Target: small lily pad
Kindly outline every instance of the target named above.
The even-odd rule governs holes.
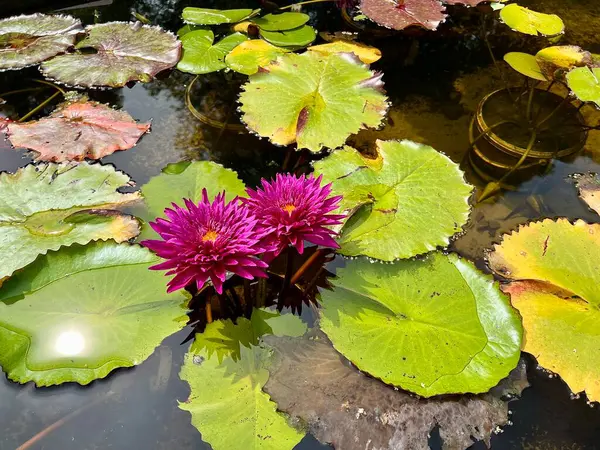
[[[65,51],[75,43],[76,35],[84,30],[80,21],[70,16],[56,15],[33,14],[11,17],[0,21],[0,70],[19,69],[34,65]]]
[[[112,167],[83,162],[79,164],[70,163],[29,165],[13,174],[0,173],[0,279],[34,261],[39,254],[76,243],[83,244],[95,240],[115,239],[118,243],[131,239],[139,233],[138,221],[114,210],[140,200],[139,193],[119,193],[117,189],[132,184],[128,176]]]
[[[76,45],[77,50],[94,49],[95,53],[81,52],[59,56],[45,62],[41,66],[42,73],[46,76],[68,85],[90,87],[121,87],[131,81],[150,82],[157,73],[172,68],[180,60],[181,44],[173,34],[155,26],[141,25],[137,23],[109,22],[87,27],[88,36]]]
[[[273,14],[269,14],[252,20],[253,23],[258,26],[261,30],[269,32],[291,30],[302,26],[306,24],[310,18],[307,14],[296,12],[282,12],[284,13]]]
[[[515,31],[531,35],[555,36],[563,33],[565,27],[561,18],[554,14],[546,14],[537,12],[521,6],[515,3],[512,3],[503,8],[500,13],[500,17],[505,24]]]
[[[343,145],[349,135],[363,128],[379,126],[387,110],[387,98],[382,92],[381,75],[371,71],[356,58],[346,54],[321,55],[316,52],[306,52],[302,54],[287,53],[258,73],[250,76],[249,82],[244,85],[240,98],[242,117],[249,129],[279,145],[286,145],[296,142],[299,149],[306,148],[314,152],[320,151],[324,147],[334,148]]]
[[[581,67],[589,65],[593,63],[591,54],[577,46],[567,45],[563,46],[553,46],[542,49],[537,53],[535,57],[540,68],[545,77],[550,80],[554,80],[558,75],[561,79],[565,73],[577,67]]]
[[[267,66],[279,56],[287,52],[288,50],[273,45],[261,39],[246,40],[237,46],[225,56],[225,61],[228,67],[237,72],[242,73],[247,75],[251,75],[259,71],[260,68]]]
[[[470,208],[468,201],[473,188],[464,181],[463,174],[457,164],[431,147],[409,141],[377,141],[378,154],[376,159],[367,158],[350,146],[334,152],[326,158],[314,164],[315,173],[323,176],[323,183],[332,183],[332,195],[343,195],[338,211],[349,215],[337,243],[341,245],[340,253],[349,256],[365,255],[387,261],[415,256],[448,244],[450,237],[461,230],[469,215]]]
[[[352,53],[358,57],[364,64],[371,64],[379,60],[382,55],[379,49],[359,43],[346,40],[335,40],[335,41],[324,44],[307,47],[309,51],[313,51],[325,55],[336,53]]]
[[[288,47],[294,49],[305,47],[314,41],[317,35],[315,29],[308,25],[305,25],[298,28],[284,31],[273,32],[264,30],[260,30],[260,36],[271,44],[282,47]]]
[[[516,71],[527,77],[541,81],[546,81],[546,78],[542,72],[535,56],[526,53],[518,52],[511,52],[504,55],[504,60]]]
[[[593,102],[600,108],[600,68],[579,67],[574,69],[567,73],[566,77],[568,86],[576,97],[583,102]]]
[[[194,74],[204,74],[213,72],[227,68],[225,60],[226,55],[240,44],[248,39],[244,34],[238,33],[234,33],[225,37],[214,45],[214,33],[210,30],[196,30],[186,33],[181,39],[183,46],[183,56],[177,65],[177,68],[182,71]]]
[[[137,124],[129,114],[123,111],[118,111],[103,104],[84,100],[74,102],[67,102],[61,105],[48,117],[36,121],[23,123],[13,122],[9,123],[7,135],[13,146],[27,148],[37,152],[36,160],[57,162],[72,161],[80,161],[86,159],[98,159],[111,154],[118,150],[126,150],[134,146],[141,136],[150,129],[150,123]]]
[[[183,20],[188,24],[201,25],[218,25],[223,24],[236,23],[246,19],[259,11],[250,9],[237,9],[223,10],[192,7],[187,7],[183,9],[182,16]]]
[[[422,260],[403,260],[392,265],[374,264],[364,258],[348,261],[343,269],[338,270],[338,277],[332,281],[334,290],[322,290],[321,328],[328,336],[337,350],[350,360],[361,370],[385,382],[425,397],[454,393],[483,393],[493,387],[515,367],[519,359],[522,333],[520,319],[491,277],[480,272],[470,263],[457,257],[434,252]]]
[[[70,382],[85,384],[107,375],[116,368],[135,366],[148,358],[164,338],[182,329],[187,321],[186,311],[182,304],[187,298],[181,293],[165,294],[163,275],[147,269],[158,261],[151,252],[141,247],[110,242],[81,246],[65,247],[54,253],[41,256],[5,288],[0,289],[0,365],[10,379],[20,383],[32,381],[38,386],[47,386]]]

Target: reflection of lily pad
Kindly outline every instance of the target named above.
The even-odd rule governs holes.
[[[600,108],[600,68],[579,67],[572,70],[566,74],[568,86],[576,97],[583,102],[593,102]]]
[[[439,246],[447,245],[450,237],[461,230],[468,217],[470,208],[468,202],[472,188],[464,181],[462,172],[450,159],[428,146],[408,141],[377,141],[378,153],[377,159],[366,158],[353,148],[347,147],[314,164],[315,172],[323,175],[325,183],[332,183],[333,195],[343,195],[339,210],[350,215],[338,240],[342,254],[349,256],[365,255],[379,259],[389,261],[399,258],[407,258],[433,250]]]
[[[104,377],[116,368],[135,366],[148,358],[163,339],[181,329],[187,320],[182,304],[186,297],[182,293],[165,294],[163,275],[147,269],[157,260],[149,251],[141,247],[106,242],[63,248],[57,252],[41,256],[5,288],[11,291],[0,290],[3,297],[0,303],[0,364],[10,379],[22,383],[33,381],[40,387],[68,382],[87,384],[95,379]]]
[[[139,200],[139,193],[122,194],[116,190],[131,183],[129,177],[110,166],[84,163],[76,164],[50,164],[29,165],[13,174],[6,173],[0,174],[0,278],[10,275],[16,270],[30,263],[41,253],[75,243],[84,244],[93,240],[115,239],[120,242],[133,238],[139,233],[138,222],[131,217],[112,210]]]
[[[371,71],[358,60],[348,55],[321,55],[316,52],[306,52],[302,54],[290,53],[283,55],[274,63],[264,68],[261,72],[251,76],[249,82],[244,85],[240,98],[243,120],[251,130],[279,145],[285,145],[297,142],[298,148],[306,148],[316,153],[324,147],[335,148],[343,144],[349,135],[363,128],[379,126],[387,110],[386,96],[381,92],[382,85],[381,76]]]
[[[76,49],[94,49],[95,53],[81,52],[59,56],[45,62],[41,66],[42,73],[46,76],[68,85],[90,87],[120,87],[131,81],[150,82],[157,73],[175,66],[180,59],[181,44],[173,34],[158,27],[131,23],[110,22],[87,27],[88,36],[76,45]]]
[[[12,122],[8,125],[8,136],[13,146],[18,147],[24,147],[38,152],[35,160],[61,162],[71,160],[81,161],[86,158],[93,159],[99,159],[118,150],[126,150],[134,146],[140,137],[150,129],[150,123],[137,124],[129,114],[124,111],[119,111],[97,102],[80,101],[61,105],[48,117],[43,118],[38,121],[22,123]]]
[[[306,24],[310,18],[307,14],[296,12],[282,12],[284,13],[272,14],[267,14],[261,17],[253,19],[252,22],[258,26],[261,30],[273,32],[276,31],[282,31],[294,29],[302,26]]]
[[[439,0],[404,0],[403,5],[399,6],[395,0],[361,0],[360,5],[361,11],[371,20],[385,27],[397,30],[401,30],[410,26],[419,26],[428,29],[435,30],[441,22],[445,21],[446,15],[444,12],[444,8]]]
[[[432,253],[423,260],[403,260],[391,265],[373,264],[365,259],[348,261],[345,268],[338,271],[338,278],[333,280],[334,290],[322,290],[321,327],[331,340],[336,349],[364,371],[385,382],[427,397],[450,393],[477,393],[486,392],[508,374],[516,365],[519,358],[522,331],[519,318],[490,276],[478,272],[472,264],[455,256]]]
[[[542,72],[540,67],[538,64],[536,57],[530,54],[519,52],[511,52],[504,55],[504,60],[516,71],[530,78],[541,81],[546,81],[546,78]]]
[[[80,21],[69,16],[59,15],[52,15],[34,14],[32,15],[23,15],[0,20],[0,70],[13,69],[19,69],[36,64],[65,51],[75,43],[76,34],[83,31]]]
[[[282,47],[287,47],[291,49],[301,48],[306,46],[313,42],[316,38],[316,33],[315,29],[308,25],[305,25],[298,28],[282,31],[272,31],[260,30],[260,36],[271,44]]]
[[[196,30],[187,33],[181,37],[183,48],[183,56],[177,65],[177,68],[182,71],[194,74],[205,74],[227,68],[224,57],[240,44],[247,40],[246,36],[240,33],[234,33],[225,37],[214,45],[214,33],[210,30]]]
[[[235,48],[226,56],[225,61],[228,67],[236,71],[247,75],[251,75],[258,72],[259,68],[267,66],[279,56],[287,52],[288,50],[273,45],[261,39],[251,39],[243,42]]]
[[[251,16],[255,12],[251,9],[237,9],[223,10],[192,7],[183,8],[182,17],[186,23],[198,25],[216,25],[239,22]]]
[[[483,440],[489,446],[494,430],[508,422],[508,398],[520,395],[521,391],[528,386],[525,362],[521,361],[511,374],[489,393],[477,396],[450,396],[428,399],[418,398],[403,391],[394,389],[360,372],[336,352],[322,333],[300,339],[267,337],[264,342],[275,350],[274,361],[269,368],[270,375],[264,389],[277,403],[279,410],[308,425],[308,431],[323,443],[335,444],[336,448],[347,450],[377,449],[382,450],[429,450],[428,443],[432,430],[438,426],[442,450],[450,450],[471,448],[473,441]]]
[[[245,185],[237,176],[235,172],[213,162],[206,161],[184,162],[168,165],[161,174],[151,179],[141,189],[144,195],[147,208],[138,215],[148,222],[164,215],[164,209],[171,206],[172,202],[180,202],[184,198],[190,199],[195,202],[199,202],[202,197],[202,189],[206,188],[209,198],[212,200],[216,194],[226,190],[226,201],[230,201],[237,196],[245,196]],[[155,238],[156,234],[150,227],[145,226],[140,237],[144,239]]]
[[[526,334],[524,350],[534,355],[542,366],[559,374],[575,393],[585,391],[591,401],[600,401],[600,290],[600,224],[588,224],[580,220],[572,224],[567,219],[547,220],[531,223],[504,237],[489,256],[490,267],[501,276],[516,281],[507,286],[512,302],[522,315]]]
[[[521,6],[515,3],[511,3],[500,10],[500,17],[505,24],[514,30],[523,33],[536,36],[538,35],[553,36],[560,34],[564,31],[564,24],[560,17],[554,14],[546,14],[537,12]]]

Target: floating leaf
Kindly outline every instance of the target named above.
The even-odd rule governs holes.
[[[258,11],[259,10],[245,9],[236,9],[224,10],[190,7],[183,8],[182,17],[186,23],[198,25],[216,25],[232,23],[236,23],[246,19]]]
[[[283,31],[272,32],[264,30],[260,30],[260,36],[271,44],[282,47],[288,47],[291,49],[303,48],[313,42],[316,38],[316,33],[315,29],[308,25],[303,26],[295,29]]]
[[[177,68],[182,71],[195,74],[204,74],[214,72],[226,68],[225,58],[227,54],[240,44],[247,40],[246,36],[240,33],[234,33],[225,37],[216,44],[213,44],[214,40],[214,33],[210,30],[197,30],[186,33],[181,39],[183,46],[183,56],[177,65]]]
[[[511,52],[504,55],[504,60],[516,71],[527,77],[541,81],[546,81],[546,78],[542,72],[535,56],[526,53],[518,52]]]
[[[297,142],[298,148],[306,148],[316,153],[324,147],[335,148],[343,144],[349,135],[363,128],[379,126],[387,110],[386,96],[380,90],[383,84],[381,76],[371,71],[357,60],[347,55],[332,54],[324,56],[313,51],[300,54],[289,53],[280,57],[277,62],[268,66],[261,72],[251,76],[249,82],[244,85],[240,97],[242,118],[249,128],[261,136],[267,136],[274,144],[285,145]]]
[[[592,57],[590,53],[577,46],[567,45],[565,46],[553,46],[542,49],[535,56],[537,62],[542,72],[548,80],[552,80],[556,78],[557,74],[560,75],[576,67],[585,66],[592,63]]]
[[[74,44],[77,33],[82,32],[83,29],[79,20],[69,16],[57,15],[31,14],[33,15],[22,15],[0,20],[0,70],[18,69],[37,64],[45,60],[65,51]]]
[[[566,77],[568,86],[576,97],[583,102],[593,102],[600,108],[600,68],[594,68],[582,67],[574,69],[567,73]]]
[[[225,61],[228,67],[240,73],[251,75],[258,72],[259,68],[267,66],[279,56],[287,52],[289,50],[272,45],[261,39],[246,40],[240,44],[227,54]]]
[[[76,49],[94,49],[95,53],[81,52],[59,56],[45,62],[41,66],[41,70],[44,75],[71,86],[98,87],[121,87],[131,81],[150,82],[157,73],[175,66],[180,59],[181,44],[173,34],[159,27],[119,22],[108,22],[87,27],[88,36],[76,45]]]
[[[534,355],[541,366],[560,375],[574,393],[585,391],[590,401],[600,401],[600,333],[600,309],[578,298],[564,299],[531,282],[512,282],[505,288],[505,292],[510,293],[512,303],[521,314],[526,334],[523,350]],[[600,248],[596,243],[595,254],[597,258],[600,254]],[[568,260],[561,268],[569,272]],[[572,241],[565,241],[563,245],[568,245]],[[567,223],[565,227],[571,226]]]
[[[150,129],[150,123],[137,124],[129,114],[124,111],[118,111],[100,103],[85,101],[67,102],[61,105],[49,116],[36,121],[23,123],[13,122],[9,123],[7,135],[13,146],[27,148],[37,152],[36,161],[45,161],[61,162],[73,160],[82,162],[85,158],[98,159],[111,154],[118,150],[126,150],[134,146],[141,136]]]
[[[297,12],[282,12],[284,13],[270,14],[252,20],[252,22],[262,30],[267,31],[282,31],[291,30],[302,26],[306,24],[311,17],[306,14]]]
[[[350,260],[333,281],[334,290],[322,290],[321,327],[331,340],[335,348],[354,363],[360,369],[385,382],[425,397],[453,393],[486,393],[515,367],[519,359],[522,329],[519,318],[490,276],[482,274],[470,263],[455,256],[434,252],[422,260],[403,260],[391,265],[373,264],[366,259]]]
[[[419,26],[427,29],[434,30],[445,20],[446,16],[441,2],[437,0],[404,0],[401,6],[394,0],[361,0],[360,5],[361,11],[371,20],[385,27],[397,30],[401,30],[411,26]]]
[[[547,219],[540,222],[536,222],[520,227],[515,233],[504,236],[501,244],[495,246],[493,252],[489,256],[489,263],[492,270],[505,277],[514,280],[532,280],[548,283],[559,288],[575,294],[596,307],[600,306],[600,254],[600,224],[588,224],[580,220],[572,224],[566,219],[553,220]]]
[[[141,247],[107,242],[87,245],[66,247],[56,252],[41,256],[1,290],[0,313],[0,365],[11,380],[21,383],[32,381],[38,386],[46,386],[69,382],[87,384],[96,379],[104,377],[116,368],[135,366],[148,358],[163,339],[181,329],[188,320],[182,304],[186,297],[182,293],[165,294],[162,274],[147,269],[158,261],[151,252]]]
[[[247,344],[255,341],[256,335],[266,332],[249,325],[245,322],[238,331],[231,324],[223,323],[222,330],[226,330],[233,339],[243,344],[236,347],[235,359],[231,356],[222,357],[226,352],[209,355],[208,349],[193,345],[186,357],[180,375],[181,379],[189,383],[191,390],[190,398],[178,407],[192,414],[192,423],[202,434],[203,439],[215,450],[253,449],[258,450],[292,450],[304,435],[291,427],[284,416],[277,412],[277,407],[262,390],[269,376],[267,370],[272,352],[262,347]],[[202,335],[197,335],[197,339],[202,339]]]
[[[334,53],[352,53],[358,57],[364,64],[370,64],[378,61],[381,57],[381,51],[377,48],[354,42],[345,40],[338,40],[324,44],[309,47],[308,50],[319,53],[323,55],[328,55]]]
[[[590,173],[583,175],[575,175],[576,183],[579,193],[580,198],[594,211],[598,214],[600,214],[600,180],[597,175]]]
[[[554,36],[564,32],[564,24],[559,16],[552,14],[546,14],[537,12],[514,3],[508,5],[501,10],[500,17],[505,24],[515,31],[535,36],[539,35],[550,36]]]
[[[287,339],[267,337],[264,342],[275,349],[274,363],[269,367],[270,377],[264,388],[278,404],[278,409],[290,415],[296,420],[308,425],[308,431],[321,441],[345,450],[362,450],[367,449],[390,450],[406,449],[415,450],[429,450],[428,440],[433,429],[439,427],[442,450],[470,448],[475,440],[481,440],[489,445],[494,430],[508,422],[508,404],[504,396],[517,396],[528,386],[525,361],[521,361],[511,375],[489,393],[477,396],[455,396],[430,399],[421,399],[402,391],[396,390],[358,371],[335,351],[322,332],[303,339]]]
[[[226,191],[226,202],[230,201],[237,196],[245,196],[245,185],[237,176],[235,172],[211,161],[198,161],[194,162],[184,162],[168,165],[161,174],[150,179],[148,183],[142,186],[141,190],[145,198],[147,209],[138,215],[146,221],[151,221],[158,217],[163,217],[165,208],[170,207],[173,202],[181,204],[183,198],[187,198],[197,203],[202,199],[202,189],[206,188],[210,200],[220,192]],[[156,234],[151,228],[146,226],[143,230],[140,238],[147,239],[155,238]]]
[[[20,169],[14,174],[0,173],[0,278],[11,275],[14,271],[34,261],[38,254],[76,243],[83,244],[93,240],[115,239],[118,243],[131,239],[139,233],[138,222],[133,218],[113,210],[139,200],[139,193],[122,194],[116,190],[130,184],[130,178],[124,173],[115,171],[114,167],[83,163],[75,165],[66,163],[30,165]]]
[[[468,202],[472,187],[466,183],[458,166],[445,156],[428,146],[408,141],[383,141],[377,140],[378,155],[376,159],[368,159],[351,147],[347,147],[314,164],[315,172],[323,175],[323,183],[333,183],[333,195],[343,195],[339,210],[350,215],[338,240],[341,254],[351,256],[364,255],[383,260],[390,261],[400,258],[407,258],[433,250],[437,247],[447,245],[450,237],[461,230],[468,217],[470,208]]]

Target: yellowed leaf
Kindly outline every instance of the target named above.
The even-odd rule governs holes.
[[[328,43],[309,47],[308,50],[320,53],[326,55],[334,53],[354,53],[364,64],[371,64],[379,60],[382,55],[380,50],[374,47],[346,40],[339,40]]]

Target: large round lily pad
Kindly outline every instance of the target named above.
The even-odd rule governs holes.
[[[395,0],[361,0],[360,5],[361,11],[371,20],[385,27],[397,30],[401,30],[410,26],[419,26],[430,30],[434,30],[446,19],[445,9],[439,0],[404,0],[400,6]]]
[[[79,20],[69,16],[59,15],[32,14],[12,17],[0,20],[0,71],[10,69],[18,69],[37,64],[45,60],[65,51],[74,44],[77,33],[82,32],[83,29]]]
[[[398,258],[408,258],[448,244],[450,237],[461,230],[468,217],[470,209],[468,202],[472,187],[465,182],[460,168],[448,158],[431,147],[409,141],[377,141],[378,155],[376,159],[367,158],[353,148],[347,147],[314,164],[315,172],[323,175],[324,183],[332,183],[333,195],[344,195],[338,210],[349,215],[338,242],[341,246],[340,253],[350,256],[365,255],[382,260],[391,261]]]
[[[182,71],[194,74],[205,74],[224,69],[227,67],[225,57],[235,48],[240,44],[247,40],[246,36],[240,33],[234,33],[225,37],[214,45],[214,33],[210,30],[195,30],[187,33],[181,37],[183,48],[183,56],[177,65],[177,68]]]
[[[52,163],[26,166],[13,174],[5,173],[0,174],[0,279],[34,261],[38,254],[76,243],[83,244],[93,240],[115,239],[119,242],[131,239],[139,233],[138,220],[114,210],[140,200],[139,193],[121,193],[116,190],[132,183],[126,174],[116,171],[113,166],[83,163],[78,164],[56,164]]]
[[[382,86],[381,75],[371,71],[358,60],[347,54],[336,54],[322,55],[316,52],[306,52],[302,54],[290,53],[283,55],[274,63],[264,68],[261,72],[251,76],[249,82],[244,85],[240,97],[242,117],[249,129],[279,145],[285,145],[297,142],[298,148],[306,148],[316,153],[324,147],[334,148],[343,145],[349,135],[363,128],[380,126],[388,107],[386,97],[381,91]]]
[[[41,256],[0,291],[0,365],[11,380],[21,383],[32,381],[38,386],[46,386],[69,382],[84,384],[105,376],[116,368],[133,366],[142,363],[166,337],[182,328],[188,320],[182,303],[187,299],[182,293],[165,294],[163,275],[147,269],[158,261],[151,252],[139,246],[103,242],[88,245],[65,247],[57,252]]]
[[[538,63],[536,56],[527,53],[519,52],[510,52],[504,55],[504,60],[516,71],[527,77],[540,81],[546,81],[546,77],[542,72],[542,70]]]
[[[282,31],[294,29],[302,26],[306,24],[310,18],[307,14],[296,12],[282,12],[284,13],[271,14],[267,14],[261,17],[253,19],[252,22],[260,28],[261,30],[274,32],[275,31]]]
[[[346,267],[338,271],[338,277],[332,281],[335,289],[322,291],[321,327],[331,340],[335,348],[362,370],[383,381],[426,397],[452,393],[482,393],[494,386],[515,367],[519,359],[522,329],[518,315],[511,307],[507,297],[501,293],[491,276],[482,274],[470,263],[457,257],[434,252],[422,260],[403,260],[391,265],[374,264],[365,259],[347,261]]]
[[[27,148],[37,152],[35,159],[39,161],[61,162],[74,160],[79,161],[86,159],[98,159],[111,154],[118,150],[126,150],[134,146],[142,135],[150,129],[150,123],[138,124],[126,111],[119,111],[100,103],[83,100],[63,103],[49,116],[36,121],[23,123],[12,122],[7,125],[8,136],[13,146]]]
[[[303,26],[289,30],[279,31],[267,31],[260,28],[260,36],[271,44],[282,47],[286,47],[290,49],[298,49],[306,46],[312,43],[316,39],[317,35],[316,30],[312,27],[308,25],[303,25]]]
[[[76,45],[77,50],[92,49],[96,52],[80,52],[59,56],[45,62],[41,66],[41,70],[44,75],[67,85],[89,87],[120,87],[131,81],[149,82],[158,73],[176,65],[180,57],[181,45],[176,36],[160,27],[119,22],[108,22],[87,27],[88,36]]]

